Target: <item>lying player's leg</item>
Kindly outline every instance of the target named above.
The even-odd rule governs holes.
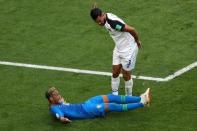
[[[141,98],[142,97],[136,96],[131,96],[117,95],[110,94],[108,95],[102,95],[103,101],[105,103],[116,103],[120,104],[131,103],[135,103],[140,102]]]
[[[120,112],[136,109],[144,106],[144,104],[139,102],[140,103],[136,103],[122,104],[110,103],[106,103],[104,104],[105,112],[116,111]]]
[[[119,104],[132,103],[136,103],[141,102],[143,103],[147,101],[149,102],[150,100],[150,96],[151,98],[150,93],[150,88],[148,88],[144,93],[139,96],[131,96],[115,95],[111,94],[107,95],[102,95],[102,98],[104,103],[115,103]]]
[[[141,93],[140,100],[141,101],[134,103],[121,104],[113,103],[104,103],[104,108],[105,112],[112,111],[117,111],[121,112],[123,111],[132,110],[137,108],[142,107],[146,105],[150,104],[151,100],[151,96],[150,89],[149,87],[142,95]],[[130,98],[128,97],[132,98],[132,96],[125,96],[128,98]],[[116,98],[118,98],[117,96]]]

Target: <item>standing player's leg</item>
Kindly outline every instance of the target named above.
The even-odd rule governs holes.
[[[138,51],[138,50],[137,46],[133,51],[130,51],[126,53],[123,55],[124,57],[121,62],[123,67],[122,66],[123,70],[122,68],[123,77],[125,82],[125,95],[132,95],[133,85],[133,81],[131,72],[135,67],[136,60]]]
[[[112,94],[114,95],[118,95],[118,91],[120,83],[120,79],[119,75],[121,71],[122,67],[119,54],[117,50],[115,48],[113,51],[113,55],[112,66],[113,64],[112,69],[112,73],[111,82]]]
[[[121,71],[122,67],[119,54],[118,51],[117,52],[115,48],[113,51],[113,55],[112,66],[113,64],[112,69],[112,73],[111,82],[112,94],[117,95],[118,95],[118,91],[120,82],[120,78],[119,75]]]
[[[112,69],[113,68],[112,74],[111,81],[112,94],[114,95],[118,95],[119,85],[120,83],[120,79],[119,75],[121,71],[122,66],[120,65],[113,65]]]
[[[125,95],[130,96],[132,96],[133,82],[133,80],[131,76],[131,72],[129,71],[125,71],[127,70],[122,69],[123,78],[125,82]]]

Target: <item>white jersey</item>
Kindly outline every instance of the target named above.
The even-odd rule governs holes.
[[[106,13],[107,16],[105,25],[104,25],[105,27],[108,31],[110,35],[115,43],[115,47],[114,50],[117,50],[119,52],[126,52],[130,50],[135,50],[133,49],[138,48],[134,38],[129,32],[122,31],[124,30],[125,25],[124,21],[115,15],[111,13]]]

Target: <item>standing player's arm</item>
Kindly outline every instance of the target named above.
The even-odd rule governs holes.
[[[139,49],[141,46],[141,41],[140,43],[138,35],[136,31],[133,27],[132,27],[119,21],[115,20],[107,19],[107,21],[113,29],[117,30],[118,31],[122,31],[129,32],[134,38],[138,46]]]
[[[66,124],[72,122],[71,120],[65,117],[60,117],[59,119],[61,122]]]
[[[135,29],[135,28],[132,27],[126,24],[125,25],[124,30],[125,32],[129,32],[134,38],[138,46],[139,49],[141,47],[141,43],[139,39],[138,35]]]

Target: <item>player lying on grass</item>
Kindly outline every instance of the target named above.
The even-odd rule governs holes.
[[[62,122],[64,123],[68,123],[75,119],[87,119],[99,117],[104,117],[107,112],[116,111],[121,112],[135,109],[140,107],[144,107],[144,106],[149,104],[151,100],[150,89],[149,87],[144,93],[139,96],[132,96],[114,95],[110,94],[106,95],[101,95],[93,97],[82,103],[76,104],[66,103],[63,98],[55,87],[50,87],[52,88],[49,88],[45,95],[49,102],[50,106],[50,110],[53,115]]]

